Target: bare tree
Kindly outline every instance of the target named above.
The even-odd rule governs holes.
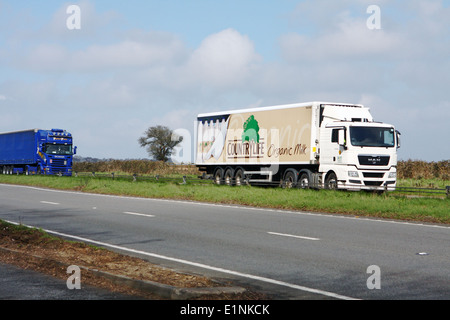
[[[174,148],[180,143],[181,143],[183,138],[179,136],[173,134],[173,131],[168,128],[164,126],[159,125],[148,128],[145,132],[144,136],[140,137],[138,141],[141,147],[146,147],[149,154],[153,158],[158,161],[162,161],[167,162],[171,155]]]

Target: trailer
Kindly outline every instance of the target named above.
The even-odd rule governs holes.
[[[270,184],[285,187],[382,190],[396,185],[397,159],[397,149],[400,145],[398,132],[393,125],[374,121],[369,108],[359,104],[320,102],[307,102],[294,104],[198,114],[195,128],[196,137],[195,156],[195,164],[205,176],[213,178],[216,184],[238,185],[247,184]]]
[[[61,129],[43,130],[37,128],[28,130],[4,133],[0,133],[0,173],[5,174],[39,174],[72,176],[72,170],[73,156],[76,152],[76,147],[73,147],[73,139],[71,133]]]

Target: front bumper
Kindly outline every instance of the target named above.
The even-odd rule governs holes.
[[[49,175],[57,175],[68,176],[72,176],[72,168],[66,168],[56,167],[46,166],[48,167],[44,167],[44,174]]]
[[[385,171],[377,170],[379,171],[371,170],[358,170],[356,171],[349,171],[345,180],[340,180],[338,185],[342,188],[353,190],[367,190],[386,191],[390,191],[395,189],[396,185],[396,170]]]

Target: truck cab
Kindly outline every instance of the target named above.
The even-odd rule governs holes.
[[[385,190],[396,186],[397,164],[397,150],[400,146],[399,137],[400,133],[396,131],[393,125],[379,122],[374,122],[368,108],[355,106],[353,110],[348,107],[330,106],[330,110],[326,110],[328,106],[324,106],[322,122],[320,132],[320,165],[318,170],[325,187],[330,189]]]
[[[54,129],[50,130],[40,130],[38,139],[39,141],[39,149],[38,153],[40,157],[37,168],[37,174],[48,174],[52,175],[56,174],[68,176],[72,176],[72,166],[73,156],[76,152],[76,147],[73,147],[72,142],[72,134],[62,129]]]

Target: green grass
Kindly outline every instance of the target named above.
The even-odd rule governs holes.
[[[397,186],[401,187],[422,188],[443,189],[447,188],[446,187],[446,186],[450,186],[450,180],[434,179],[425,179],[421,178],[423,179],[402,179],[398,181]]]
[[[176,182],[166,182],[132,181],[128,179],[95,178],[87,176],[69,177],[41,176],[12,176],[0,175],[0,183],[18,184],[97,193],[144,197],[189,200],[273,208],[342,214],[348,214],[356,216],[368,216],[382,218],[450,224],[449,199],[445,198],[411,197],[401,196],[394,193],[380,194],[365,192],[352,192],[321,190],[310,190],[252,187],[239,187],[217,186],[210,184],[198,184],[189,182],[183,186],[181,178]]]

